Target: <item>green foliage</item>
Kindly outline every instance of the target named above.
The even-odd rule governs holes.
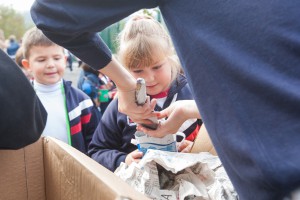
[[[2,29],[4,33],[6,39],[11,35],[15,35],[17,39],[21,39],[26,29],[24,19],[22,15],[16,11],[10,6],[0,5],[0,29]]]
[[[143,11],[143,14],[148,15],[152,17],[158,21],[158,22],[162,22],[162,18],[161,13],[159,9],[160,8],[156,8],[152,9],[145,9],[141,10]]]
[[[106,44],[114,54],[117,52],[118,45],[117,43],[117,39],[118,35],[124,27],[125,23],[125,20],[120,20],[122,21],[117,22],[106,28],[101,32],[100,31],[100,36]]]
[[[119,34],[123,29],[128,18],[125,18],[121,20],[104,29],[103,31],[99,33],[101,37],[106,44],[114,54],[117,52],[118,47],[117,38]],[[161,14],[159,9],[157,8],[153,9],[145,9],[138,11],[146,15],[148,15],[156,19],[160,22],[163,22]]]

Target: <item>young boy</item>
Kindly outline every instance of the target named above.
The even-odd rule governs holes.
[[[71,86],[71,82],[62,80],[66,66],[66,58],[64,54],[64,49],[51,41],[38,29],[35,27],[25,33],[22,44],[24,57],[22,61],[23,66],[31,72],[34,78],[33,86],[37,94],[48,113],[48,117],[45,129],[44,130],[42,136],[51,136],[56,138],[71,145],[82,152],[86,154],[88,145],[90,142],[95,129],[100,119],[98,113],[89,97],[79,90]]]

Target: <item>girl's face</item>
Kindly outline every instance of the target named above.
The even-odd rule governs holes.
[[[28,67],[31,71],[35,80],[40,83],[46,85],[54,84],[61,80],[62,76],[63,77],[66,66],[66,58],[61,47],[57,45],[53,45],[49,46],[35,46],[30,49],[30,55],[28,61],[27,59],[28,65]]]
[[[145,80],[146,84],[147,94],[150,95],[155,95],[165,91],[170,87],[171,82],[172,68],[168,58],[162,60],[151,66],[146,66],[134,69],[131,69],[130,72],[136,79],[138,78],[142,78]]]

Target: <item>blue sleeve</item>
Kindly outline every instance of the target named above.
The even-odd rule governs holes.
[[[84,62],[96,69],[100,69],[107,65],[111,60],[111,52],[99,36],[98,32],[110,25],[143,8],[153,8],[157,6],[157,1],[141,0],[91,0],[87,1],[83,0],[36,0],[31,9],[31,15],[33,20],[39,29],[41,29],[47,37],[56,43],[64,47],[70,51]]]
[[[124,162],[127,155],[126,153],[119,150],[123,143],[122,138],[122,130],[118,127],[117,116],[118,112],[117,107],[117,101],[113,100],[109,105],[104,113],[102,118],[93,136],[92,142],[90,144],[88,153],[91,157],[93,159],[105,167],[112,171],[114,171],[119,166],[121,162]]]

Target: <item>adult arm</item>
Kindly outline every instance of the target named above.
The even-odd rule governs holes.
[[[0,119],[0,149],[18,149],[30,144],[38,140],[46,124],[47,114],[45,110],[33,89],[29,82],[17,65],[0,49],[0,82],[1,80],[0,89],[0,108],[1,112]]]
[[[106,66],[111,60],[111,52],[101,39],[98,33],[110,25],[118,21],[143,8],[152,8],[157,6],[157,1],[141,0],[113,0],[91,0],[87,1],[83,0],[36,0],[31,9],[31,15],[33,20],[37,26],[49,39],[71,51],[74,55],[95,69],[100,69]]]
[[[139,0],[130,0],[126,1],[122,0],[93,0],[89,1],[79,0],[37,0],[32,7],[31,12],[32,18],[37,26],[49,39],[71,51],[74,55],[95,69],[99,70],[110,78],[116,85],[120,92],[118,96],[120,100],[119,106],[119,110],[131,117],[131,119],[138,123],[146,123],[151,112],[151,108],[148,103],[142,107],[136,105],[134,97],[135,80],[126,69],[119,64],[116,60],[112,58],[111,52],[99,36],[98,32],[110,25],[143,8],[152,8],[157,6],[157,1]]]

